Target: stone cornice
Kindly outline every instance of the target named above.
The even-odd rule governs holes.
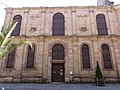
[[[118,5],[113,6],[113,8],[118,9],[120,9],[120,4],[116,4]]]
[[[74,8],[74,10],[79,9],[89,9],[87,10],[93,9],[91,10],[98,9],[110,9],[114,6],[100,7],[102,6],[69,6],[65,7],[18,7],[14,8],[10,7],[5,8],[5,10],[49,10],[53,9],[51,10],[58,9],[69,9],[73,10]]]
[[[27,36],[23,35],[25,36],[16,36],[13,38],[18,39],[23,39],[27,38],[25,39],[32,38],[36,38],[36,39],[40,38],[44,39],[42,38],[56,38],[54,39],[59,38],[61,39],[62,38],[120,38],[120,35],[112,35],[104,36],[92,35],[88,35],[84,36],[86,35],[82,36],[75,35],[67,36],[51,36],[53,35],[49,36],[51,35],[47,36],[45,35],[31,36]]]

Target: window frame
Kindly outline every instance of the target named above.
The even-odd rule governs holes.
[[[9,55],[11,54],[11,52],[10,53],[8,53],[8,55],[5,57],[5,69],[10,69],[11,70],[11,69],[15,69],[15,62],[16,62],[16,53],[17,53],[17,48],[14,49],[15,51],[14,51],[14,58],[13,59],[15,59],[13,60],[13,66],[12,67],[9,67],[7,66],[8,65],[8,57],[9,57]],[[16,44],[12,44],[9,47]],[[13,52],[13,51],[12,52]],[[13,57],[13,56],[12,57]]]
[[[81,53],[81,63],[82,69],[87,70],[93,69],[92,68],[91,63],[91,55],[90,50],[91,52],[90,47],[89,45],[85,43],[86,44],[82,44],[81,47],[81,51],[80,49]],[[84,68],[84,64],[83,55],[83,45],[87,45],[88,49],[89,57],[89,67],[88,68]]]
[[[55,44],[52,48],[52,60],[61,60],[65,60],[65,49],[63,45],[61,44]],[[56,55],[57,56],[60,56],[58,57],[57,58],[57,59],[53,56],[55,56],[54,53],[54,50],[53,50],[55,46],[58,46],[57,45],[61,46],[60,49],[62,46],[62,51],[60,51],[64,54],[63,55],[62,58],[60,55],[62,55],[62,54]],[[57,49],[58,49],[59,48],[57,48]],[[58,52],[57,51],[57,53],[58,53]]]
[[[61,13],[55,13],[53,16],[52,21],[53,19],[52,26],[52,36],[64,36],[65,34],[65,16]],[[58,17],[57,19],[58,15],[62,16],[59,18]],[[60,28],[55,28],[58,27]],[[57,21],[56,22],[56,20],[57,20]],[[59,23],[60,23],[60,24],[59,25]],[[58,25],[58,26],[57,27],[57,25]]]
[[[101,45],[101,53],[103,65],[103,69],[106,70],[113,70],[114,69],[112,57],[111,52],[110,46],[107,44],[105,43]],[[103,50],[102,46],[105,45],[108,47],[110,59],[111,59],[111,68],[105,68],[105,66],[103,54]]]
[[[106,18],[104,14],[97,14],[96,17],[96,22],[98,34],[100,36],[107,36],[108,34],[108,30],[107,25]],[[102,25],[103,26],[104,24],[104,28],[102,27],[101,29],[100,25]]]
[[[28,63],[28,59],[29,49],[31,46],[29,45],[28,44],[27,48],[26,61],[26,63],[25,68],[28,69],[34,69],[35,68],[35,64],[36,54],[36,48],[37,48],[35,44],[32,44],[32,45],[32,49],[34,45],[34,56],[32,62],[33,60],[33,64],[32,65],[34,66],[30,67],[27,66],[29,66]],[[29,62],[30,62],[30,61],[29,60]]]
[[[15,28],[11,34],[11,36],[20,36],[21,29],[22,23],[22,16],[18,14],[19,15],[16,15],[14,16],[12,21],[15,22],[17,22],[18,20],[18,22]],[[16,32],[17,30],[17,34]]]

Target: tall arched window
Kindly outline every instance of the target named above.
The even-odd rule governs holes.
[[[83,44],[82,47],[82,57],[83,69],[87,69],[91,68],[90,64],[90,60],[89,47],[87,44]]]
[[[15,17],[14,15],[13,21],[18,22],[18,23],[15,28],[11,34],[11,36],[19,36],[20,34],[21,24],[22,20],[22,16],[20,15],[16,15]]]
[[[56,13],[53,17],[53,22],[52,35],[57,36],[63,36],[65,34],[64,25],[64,15],[60,13]]]
[[[108,45],[104,44],[102,46],[102,53],[104,66],[105,69],[112,69],[112,65],[110,53]]]
[[[28,52],[27,59],[27,63],[26,68],[34,68],[34,63],[35,51],[35,45],[33,44],[31,49],[31,47],[29,44],[28,48]]]
[[[52,51],[52,60],[64,60],[65,55],[64,51],[64,47],[60,44],[57,44],[53,46]]]
[[[98,31],[98,35],[108,35],[107,27],[105,17],[103,14],[98,14],[96,17],[97,27]]]
[[[6,68],[13,68],[14,66],[15,55],[16,49],[13,50],[13,51],[9,53],[7,57],[7,61]],[[14,44],[13,44],[9,47],[14,47]]]

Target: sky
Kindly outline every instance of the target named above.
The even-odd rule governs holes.
[[[9,7],[42,7],[40,6],[52,7],[67,6],[96,6],[97,4],[97,0],[0,0],[0,29],[2,27],[4,20],[5,16],[5,12],[4,8]],[[115,5],[118,4],[120,4],[120,0],[111,0],[109,1],[113,1]]]

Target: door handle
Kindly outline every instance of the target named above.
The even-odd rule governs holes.
[[[60,76],[64,75],[62,74],[64,73],[60,72]]]
[[[59,71],[59,73],[62,77],[63,74],[63,71]]]

